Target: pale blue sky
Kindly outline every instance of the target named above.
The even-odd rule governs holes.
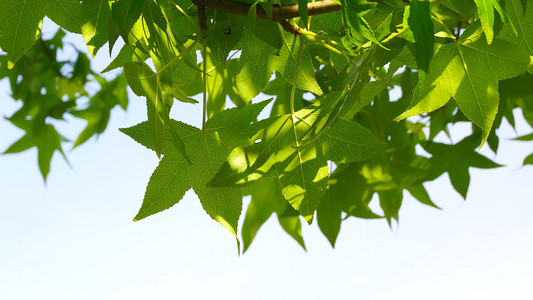
[[[234,239],[229,233],[204,213],[196,196],[189,191],[181,202],[169,210],[136,223],[131,221],[140,206],[148,179],[157,164],[156,156],[119,132],[117,128],[130,126],[146,119],[143,99],[132,96],[128,112],[114,111],[108,129],[97,141],[93,140],[68,154],[72,169],[59,156],[55,155],[46,187],[38,171],[35,149],[16,155],[0,155],[0,299],[338,299],[533,299],[533,260],[531,256],[533,252],[533,166],[520,168],[523,158],[533,151],[533,144],[508,140],[517,135],[506,123],[500,130],[502,138],[500,154],[494,159],[507,167],[494,170],[471,169],[472,180],[466,203],[452,188],[446,175],[427,185],[430,195],[441,211],[420,204],[406,193],[398,227],[391,231],[385,221],[350,219],[344,222],[334,251],[315,224],[303,228],[307,253],[285,234],[274,218],[266,222],[246,255],[238,257]],[[0,151],[4,150],[23,133],[1,118],[0,123]],[[198,106],[177,104],[173,116],[197,125],[201,114]],[[19,106],[7,97],[7,83],[0,83],[0,114],[7,117]],[[61,126],[61,132],[72,138],[85,124],[71,120],[68,126]],[[518,135],[532,131],[517,113]],[[97,61],[97,69],[102,69],[109,60],[102,55]],[[482,152],[494,158],[485,146]],[[464,134],[468,125],[457,129]]]

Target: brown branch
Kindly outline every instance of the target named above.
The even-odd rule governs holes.
[[[280,6],[274,6],[272,10],[272,19],[269,19],[267,14],[261,6],[256,5],[256,16],[259,18],[270,20],[278,22],[282,22],[287,19],[295,18],[300,16],[298,9],[298,4],[288,4]],[[203,6],[243,16],[247,16],[252,5],[238,2],[235,2],[230,5],[225,3],[221,0],[190,0],[198,6]],[[315,15],[338,11],[342,8],[340,5],[330,0],[317,1],[319,2],[308,3],[307,9],[308,11],[308,15]],[[380,0],[374,0],[371,2],[376,2]]]

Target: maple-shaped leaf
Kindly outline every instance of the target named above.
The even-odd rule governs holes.
[[[127,36],[131,30],[137,20],[141,15],[143,7],[145,0],[120,0],[115,2],[114,2],[111,8],[111,13],[121,33]]]
[[[279,52],[279,55],[272,56],[269,61],[269,69],[279,71],[286,80],[290,82],[294,80],[296,72],[298,72],[298,76],[296,78],[296,86],[301,89],[311,92],[319,96],[323,94],[323,93],[315,78],[315,73],[310,54],[306,48],[302,49],[302,54],[300,58],[298,53],[302,39],[297,36],[284,31],[282,34],[282,38],[283,44]]]
[[[515,30],[514,27],[506,13],[500,5],[497,0],[473,0],[477,3],[478,9],[479,17],[481,21],[482,27],[485,34],[487,43],[490,44],[492,43],[494,36],[494,29],[495,19],[494,10],[497,10],[503,23],[508,24]]]
[[[112,20],[111,11],[107,0],[84,0],[81,5],[82,13],[81,15],[82,19],[82,33],[84,40],[87,45],[90,54],[94,57],[99,49],[107,42],[110,34],[109,31],[110,25],[109,25]]]
[[[455,190],[465,199],[466,199],[468,189],[470,181],[469,168],[471,167],[487,169],[500,167],[500,165],[480,154],[475,150],[479,140],[479,135],[471,135],[462,140],[458,144],[452,145],[430,142],[423,148],[432,155],[430,162],[434,167],[431,175],[434,179],[447,172],[451,182]]]
[[[8,68],[11,69],[16,62],[33,46],[40,34],[45,7],[45,0],[0,0],[0,48],[7,53],[7,60]]]
[[[484,39],[469,40],[465,33],[458,42],[444,45],[438,50],[430,64],[428,76],[415,89],[410,108],[395,119],[400,120],[415,115],[430,112],[444,106],[452,96],[462,112],[475,124],[482,129],[483,133],[481,144],[485,142],[489,134],[498,109],[499,100],[498,81],[519,75],[527,69],[530,59],[527,53],[508,42],[496,38],[490,46]]]
[[[273,213],[276,213],[279,222],[283,229],[305,249],[305,244],[301,232],[301,224],[298,213],[289,214],[285,212],[293,207],[288,205],[282,194],[280,185],[277,178],[273,177],[266,177],[250,185],[243,188],[243,195],[251,195],[251,202],[247,209],[242,228],[243,252],[247,251],[261,226],[270,218]]]
[[[337,0],[337,2],[341,4],[342,10],[343,20],[348,29],[350,40],[355,42],[355,45],[359,47],[368,40],[378,44],[380,44],[370,26],[362,16],[376,5],[374,3],[370,3],[365,0]]]
[[[221,138],[222,135],[233,135],[241,130],[254,120],[269,101],[264,101],[257,104],[247,106],[241,109],[231,109],[223,111],[207,121],[203,130],[177,121],[173,122],[179,132],[183,134],[183,140],[187,153],[190,153],[191,165],[185,159],[173,146],[167,146],[164,150],[164,156],[150,178],[141,209],[133,220],[139,220],[167,209],[179,202],[187,190],[192,188],[198,196],[205,211],[214,219],[235,235],[237,231],[237,223],[242,207],[242,195],[240,189],[232,187],[210,188],[205,185],[212,178],[234,148],[248,144],[249,140],[244,135],[239,139],[231,139]],[[120,130],[149,149],[153,149],[148,122],[144,122],[129,128]]]
[[[406,7],[404,17],[404,23],[407,23],[412,37],[412,42],[414,42],[414,48],[413,55],[415,58],[420,71],[425,75],[428,70],[430,60],[433,54],[434,34],[434,30],[431,15],[431,6],[429,1],[412,1],[409,6]]]
[[[60,135],[52,125],[47,124],[34,131],[30,122],[13,122],[21,129],[26,130],[26,134],[8,148],[3,154],[18,153],[24,151],[33,147],[37,147],[38,157],[38,163],[40,171],[45,181],[50,170],[50,166],[53,155],[58,150],[63,156],[66,159],[65,155],[61,146],[61,142],[67,140]]]
[[[507,40],[516,44],[528,52],[533,57],[533,34],[530,33],[533,32],[533,5],[525,6],[520,4],[518,0],[505,0],[505,9],[512,23],[515,24],[515,30],[509,27],[504,27],[498,36],[503,39]],[[533,67],[530,65],[529,73],[533,73]]]
[[[274,71],[272,68],[269,68],[269,59],[278,51],[268,44],[259,40],[252,38],[247,32],[241,41],[241,46],[243,49],[239,61],[240,70],[236,77],[236,82],[239,95],[247,102],[261,92],[267,85]]]
[[[47,17],[63,28],[71,32],[76,33],[81,33],[82,20],[81,13],[81,5],[80,1],[76,0],[46,0],[45,12]]]
[[[217,174],[208,184],[212,186],[234,186],[245,185],[260,179],[266,174],[276,174],[279,178],[284,198],[310,222],[324,191],[328,174],[326,159],[338,160],[339,162],[362,160],[371,156],[382,146],[368,130],[353,122],[341,119],[322,134],[320,138],[300,147],[300,141],[307,136],[321,111],[318,106],[313,105],[299,110],[293,115],[287,114],[265,120],[261,122],[265,127],[254,137],[261,141],[245,148],[240,148],[233,152]]]
[[[523,164],[524,166],[530,164],[528,165],[533,165],[533,153],[532,153],[526,157],[523,162]]]

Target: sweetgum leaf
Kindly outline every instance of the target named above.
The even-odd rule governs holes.
[[[109,30],[109,23],[112,18],[111,15],[111,11],[107,0],[84,0],[82,3],[82,33],[84,40],[87,45],[90,54],[94,57],[99,49],[107,42],[110,35]]]
[[[524,166],[530,164],[528,165],[533,165],[533,153],[529,155],[524,159],[523,164]]]
[[[290,210],[294,211],[294,208],[288,204],[286,204],[286,210],[284,213],[277,213],[278,221],[281,226],[285,232],[291,236],[305,251],[306,249],[305,243],[304,241],[301,230],[302,225],[301,224],[300,218],[298,214],[287,214],[286,211]]]
[[[37,147],[38,165],[44,180],[46,180],[50,170],[50,166],[53,155],[57,150],[64,155],[61,145],[61,141],[64,139],[56,130],[52,125],[46,124],[41,126],[37,132],[31,131],[29,126],[25,128],[27,132],[25,135],[9,147],[3,154],[17,153],[29,149],[34,146]]]
[[[236,82],[239,94],[245,102],[247,102],[257,95],[265,88],[269,81],[274,70],[270,69],[268,64],[269,60],[277,51],[269,45],[261,41],[254,39],[247,34],[243,37],[242,46],[243,49],[239,61],[240,70],[236,77]]]
[[[121,31],[125,35],[129,34],[135,23],[140,16],[143,8],[144,0],[119,0],[113,3],[111,10],[112,15],[118,27]]]
[[[186,191],[193,188],[200,200],[205,211],[214,219],[235,235],[237,231],[237,223],[242,207],[242,197],[240,189],[228,187],[220,188],[211,188],[206,186],[207,181],[214,176],[216,171],[233,149],[234,145],[221,140],[219,136],[223,133],[231,132],[238,126],[249,123],[255,119],[266,103],[261,103],[241,109],[224,110],[218,118],[213,117],[204,130],[179,122],[173,121],[173,125],[183,134],[183,142],[194,166],[187,163],[182,155],[173,147],[167,146],[164,150],[164,156],[152,176],[148,185],[142,207],[134,220],[139,220],[167,209],[180,201]],[[144,122],[132,127],[120,130],[148,148],[153,149],[152,139],[150,137],[150,126]]]
[[[439,207],[432,202],[428,193],[424,186],[422,184],[419,184],[412,186],[407,189],[412,196],[421,203],[425,204],[426,205],[434,207],[439,209]]]
[[[476,10],[476,5],[474,1],[475,0],[450,0],[451,4],[452,4],[454,9],[464,17],[468,20],[472,19]]]
[[[349,28],[349,33],[356,42],[356,46],[360,46],[368,40],[373,42],[377,44],[380,44],[370,26],[362,16],[376,5],[368,2],[364,0],[337,0],[341,3],[342,9],[343,19],[345,23]]]
[[[296,71],[298,74],[296,84],[298,88],[311,92],[317,95],[322,95],[323,93],[314,76],[315,73],[310,55],[306,48],[304,50],[300,62],[300,67],[296,69],[298,57],[298,50],[301,39],[297,36],[291,34],[283,31],[282,36],[283,45],[279,53],[279,56],[273,56],[269,63],[272,69],[279,71],[286,80],[290,82],[294,80]]]
[[[106,68],[100,72],[105,73],[118,68],[122,67],[126,64],[130,62],[133,62],[134,53],[130,45],[125,44],[121,49],[118,54],[113,60]]]
[[[73,33],[82,33],[81,28],[83,24],[81,14],[82,10],[80,1],[76,0],[46,0],[45,12],[46,16],[63,28]]]
[[[261,226],[269,219],[275,211],[279,221],[284,230],[300,244],[305,250],[305,245],[301,233],[301,225],[297,214],[294,216],[283,214],[287,208],[287,202],[283,197],[278,179],[274,177],[266,177],[249,186],[243,188],[243,195],[251,195],[251,201],[246,213],[242,229],[243,251],[246,252],[256,235]]]
[[[475,124],[483,130],[482,144],[484,143],[490,132],[499,105],[498,80],[514,77],[525,71],[529,64],[529,55],[524,51],[503,40],[496,39],[490,46],[482,38],[474,41],[460,40],[460,43],[446,44],[438,50],[430,65],[430,72],[425,80],[419,83],[414,93],[410,108],[395,119],[400,120],[415,115],[430,112],[441,107],[449,101],[450,97],[454,98],[461,111]]]
[[[0,48],[7,53],[7,66],[10,70],[16,62],[33,46],[40,34],[45,8],[45,0],[0,0]]]
[[[150,126],[155,151],[158,157],[160,157],[165,146],[165,138],[166,134],[165,123],[166,116],[168,116],[168,110],[166,110],[159,91],[159,81],[157,75],[146,65],[140,62],[134,62],[128,63],[124,66],[124,73],[129,85],[138,96],[145,96],[147,100],[148,119]]]
[[[305,28],[309,27],[308,26],[308,19],[307,4],[308,0],[298,0],[298,9],[300,16]]]
[[[369,130],[354,122],[343,119],[339,119],[319,138],[325,157],[329,160],[335,161],[337,163],[342,163],[365,160],[369,158],[379,150],[383,148],[384,144],[378,141],[374,135]]]
[[[413,34],[415,47],[415,53],[413,54],[417,62],[418,67],[426,74],[429,69],[429,62],[433,55],[434,33],[433,23],[431,17],[431,6],[429,1],[412,1],[410,5],[406,9],[406,14],[408,14],[408,21],[409,27]]]
[[[533,56],[533,35],[530,33],[533,32],[533,7],[530,6],[526,9],[521,5],[518,0],[505,0],[505,8],[510,20],[515,25],[516,33],[509,27],[504,27],[499,36],[503,39],[507,40],[516,44],[525,50],[531,55]]]
[[[432,155],[430,162],[434,167],[432,177],[436,178],[445,172],[447,172],[453,187],[465,200],[470,182],[469,167],[488,169],[502,166],[476,152],[475,148],[478,144],[479,135],[473,135],[466,138],[454,145],[449,145],[431,142],[423,148]]]
[[[329,190],[328,190],[320,201],[317,211],[317,222],[319,227],[321,231],[326,237],[330,243],[332,247],[335,247],[335,243],[341,227],[342,218],[341,214],[342,210],[340,201],[337,199],[333,199],[332,195]]]
[[[246,148],[234,150],[228,158],[228,162],[224,164],[215,177],[209,182],[209,186],[232,186],[250,183],[261,178],[265,174],[278,171],[280,182],[285,199],[310,222],[325,188],[327,175],[326,161],[317,145],[313,144],[302,148],[296,146],[298,137],[304,137],[317,113],[316,109],[302,109],[296,113],[296,116],[284,115],[267,121],[268,126],[257,135],[262,141]]]
[[[509,24],[516,34],[516,30],[513,24],[509,18],[506,13],[499,4],[497,0],[475,0],[478,6],[479,17],[481,21],[483,30],[485,34],[487,42],[489,45],[492,43],[494,36],[494,26],[495,22],[494,13],[494,9],[497,10],[503,23],[505,24]]]

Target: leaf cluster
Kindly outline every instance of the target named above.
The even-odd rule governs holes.
[[[406,1],[326,0],[322,2],[277,0],[240,1],[198,0],[38,0],[21,6],[17,0],[0,0],[5,12],[0,14],[0,47],[8,53],[0,59],[0,77],[10,77],[14,99],[22,99],[25,105],[9,120],[29,133],[5,152],[18,152],[34,146],[39,148],[41,170],[47,175],[52,152],[61,149],[62,137],[44,120],[68,113],[89,122],[74,146],[105,130],[111,107],[127,105],[126,83],[136,95],[146,98],[148,121],[121,130],[161,159],[148,184],[142,205],[135,221],[173,207],[191,187],[209,216],[229,230],[247,251],[262,224],[275,212],[282,228],[305,249],[300,220],[310,223],[315,219],[327,239],[334,245],[343,221],[351,217],[398,221],[405,190],[423,204],[435,207],[424,184],[447,173],[455,190],[466,199],[471,167],[489,169],[501,166],[476,151],[485,144],[497,153],[499,141],[496,131],[504,119],[515,127],[514,113],[520,111],[528,123],[533,126],[533,6],[525,0],[462,0]],[[65,30],[82,35],[93,57],[104,45],[122,47],[104,72],[123,67],[124,75],[108,81],[91,70],[88,58],[81,52],[75,62],[57,62],[56,52],[61,46],[61,35],[45,42],[38,37],[45,14]],[[202,106],[201,129],[170,118],[170,110],[184,102]],[[472,134],[453,144],[450,129],[459,122],[472,123]],[[242,229],[237,227],[243,206],[242,197],[250,195]],[[101,85],[98,93],[88,96],[86,85],[91,79]],[[87,106],[80,110],[78,98],[90,98]],[[269,117],[258,119],[259,114],[270,104]],[[258,102],[258,95],[271,95],[273,100]],[[371,201],[378,201],[382,211],[371,210]],[[531,154],[523,164],[533,164]],[[531,134],[519,139],[531,142]],[[36,93],[41,99],[35,107]]]

